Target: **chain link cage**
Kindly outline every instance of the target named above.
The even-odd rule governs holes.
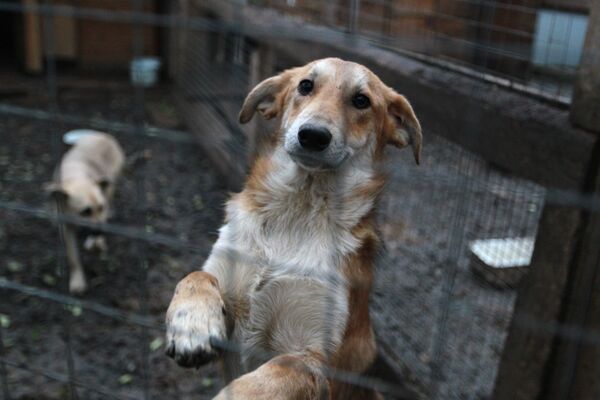
[[[598,256],[596,219],[600,204],[597,193],[598,147],[593,136],[565,122],[577,94],[577,81],[596,81],[577,68],[585,58],[599,69],[597,51],[584,37],[593,27],[592,2],[548,0],[286,0],[154,1],[144,0],[0,0],[0,18],[4,36],[16,40],[1,48],[0,114],[0,399],[211,399],[223,385],[215,365],[195,371],[182,369],[164,355],[164,315],[176,283],[191,271],[200,269],[217,235],[229,189],[238,189],[267,126],[261,123],[240,127],[236,118],[245,95],[256,82],[289,67],[329,53],[380,66],[383,78],[409,74],[409,83],[395,87],[399,92],[424,93],[414,104],[425,132],[424,165],[414,166],[408,152],[390,153],[388,183],[377,213],[383,245],[377,260],[371,307],[382,367],[370,376],[327,369],[325,376],[380,391],[387,399],[501,399],[513,390],[514,374],[529,367],[518,363],[525,338],[545,341],[553,352],[545,354],[544,379],[556,378],[557,398],[576,398],[578,362],[587,346],[598,347],[598,333],[591,324]],[[63,133],[78,128],[95,128],[115,135],[127,153],[126,169],[118,185],[111,222],[98,225],[59,213],[43,189],[68,146],[63,143]],[[63,231],[65,224],[104,231],[110,250],[102,255],[82,253],[90,288],[84,296],[69,295]],[[131,83],[130,62],[151,55],[163,63],[158,83],[146,86]],[[526,132],[547,129],[545,124],[559,126],[541,142]],[[434,97],[437,88],[450,88],[460,95]],[[533,165],[558,155],[555,168]],[[236,343],[219,343],[223,351],[240,351]],[[560,253],[563,243],[572,253]],[[233,250],[230,257],[247,257]]]

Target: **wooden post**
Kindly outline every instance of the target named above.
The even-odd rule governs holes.
[[[559,336],[556,345],[554,358],[549,370],[552,378],[548,380],[548,387],[542,398],[551,400],[574,399],[600,399],[600,380],[596,378],[600,375],[600,340],[597,335],[600,330],[600,247],[600,211],[587,209],[583,215],[583,223],[580,232],[580,240],[571,267],[571,279],[565,298],[565,305],[561,322],[569,334]],[[596,158],[596,164],[591,167],[588,176],[593,186],[585,192],[594,193],[597,199],[600,192],[600,159]],[[600,146],[597,146],[596,152],[600,151]]]
[[[573,124],[595,132],[600,132],[600,1],[590,1],[590,14],[588,24],[588,30],[574,90],[574,93],[571,110],[571,120]]]
[[[550,205],[546,205],[540,220],[534,253],[530,270],[519,290],[512,322],[505,344],[492,399],[497,400],[523,400],[538,399],[543,391],[546,368],[551,356],[555,338],[552,328],[559,319],[563,303],[563,297],[569,277],[569,268],[576,242],[576,235],[580,220],[580,210]]]
[[[249,91],[255,86],[263,80],[275,74],[275,55],[273,50],[266,45],[261,43],[252,52],[250,56],[250,62]],[[245,131],[248,136],[248,152],[250,164],[259,153],[265,136],[269,134],[274,127],[271,123],[264,121],[257,113]]]
[[[41,73],[43,70],[43,53],[40,18],[38,13],[34,12],[26,12],[24,15],[24,52],[25,56],[24,65],[25,71],[29,73]],[[37,6],[38,2],[35,0],[23,0],[23,4],[26,6]]]

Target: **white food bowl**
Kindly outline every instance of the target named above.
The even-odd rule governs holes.
[[[140,57],[131,61],[130,66],[130,78],[132,83],[136,86],[149,87],[155,84],[158,79],[158,74],[161,64],[160,59],[155,57]]]

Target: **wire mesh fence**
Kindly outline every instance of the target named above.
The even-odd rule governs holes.
[[[276,8],[286,13],[372,38],[376,45],[398,50],[411,52],[425,57],[428,61],[454,68],[468,74],[478,74],[483,78],[521,90],[564,104],[570,103],[574,75],[581,56],[588,21],[586,14],[589,10],[585,2],[481,1],[460,0],[442,1],[399,1],[387,0],[319,2],[321,1],[256,1],[255,3]]]
[[[42,40],[44,75],[25,78],[3,72],[2,80],[15,87],[0,95],[0,126],[4,138],[0,148],[0,251],[3,261],[0,267],[0,391],[5,399],[48,398],[212,398],[223,385],[214,366],[196,372],[183,371],[164,355],[164,314],[177,281],[202,266],[217,235],[227,193],[221,177],[215,173],[215,162],[234,166],[235,171],[246,171],[252,138],[237,123],[237,113],[252,81],[250,63],[256,42],[245,35],[252,30],[266,42],[287,39],[321,44],[336,40],[360,40],[372,46],[401,52],[451,70],[528,92],[563,105],[568,104],[587,20],[584,5],[566,9],[540,8],[527,1],[290,1],[257,1],[248,3],[271,10],[273,18],[285,15],[336,29],[316,35],[311,27],[264,32],[239,15],[232,22],[195,14],[193,1],[163,6],[140,0],[113,0],[104,4],[91,2],[74,7],[67,2],[0,2],[0,9],[14,16],[37,16]],[[389,180],[378,216],[384,247],[378,259],[371,308],[381,353],[402,372],[402,382],[332,369],[324,370],[325,377],[380,391],[388,398],[490,399],[513,314],[520,280],[527,272],[542,211],[546,204],[562,205],[591,213],[598,212],[600,201],[592,195],[547,188],[504,172],[470,151],[445,139],[442,132],[428,131],[425,149],[425,166],[413,167],[408,154],[389,154]],[[63,132],[84,126],[113,133],[132,160],[118,186],[112,222],[98,225],[55,212],[54,206],[41,189],[64,153]],[[148,44],[169,41],[168,74],[173,78],[148,89],[131,85],[124,76],[90,68],[84,75],[57,59],[57,20],[65,16],[85,24],[106,24],[105,29],[130,28],[129,59],[147,55]],[[67,294],[68,273],[61,227],[64,223],[95,229],[108,234],[110,251],[101,257],[82,255],[90,277],[90,291],[82,298]],[[522,323],[540,334],[557,335],[597,344],[597,334],[525,317]],[[206,151],[206,137],[230,154],[225,160]],[[213,343],[226,352],[241,352],[237,342]],[[485,126],[482,114],[470,113],[465,119]],[[233,259],[247,257],[231,248]],[[470,132],[472,142],[486,139]],[[283,58],[276,69],[290,66]],[[516,253],[527,261],[515,264]]]

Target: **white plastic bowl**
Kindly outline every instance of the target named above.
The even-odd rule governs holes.
[[[149,87],[155,84],[158,79],[158,74],[161,64],[160,58],[152,57],[140,57],[131,61],[130,68],[130,78],[132,83],[137,86]]]
[[[98,132],[99,131],[88,129],[75,129],[77,130],[73,130],[66,132],[63,136],[63,142],[68,145],[74,145],[81,137],[86,136],[92,134],[97,134]]]

